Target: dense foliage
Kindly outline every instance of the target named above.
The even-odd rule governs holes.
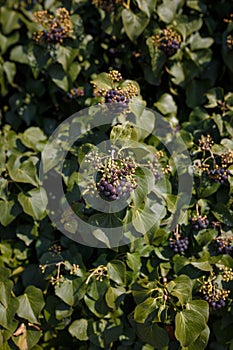
[[[1,0],[0,19],[0,75],[1,97],[0,172],[0,349],[11,349],[74,349],[197,350],[233,350],[233,199],[233,0],[212,1],[208,0],[66,0]],[[52,168],[61,178],[68,206],[63,206],[58,226],[53,222],[53,195],[42,186],[41,168],[46,176]],[[72,126],[82,128],[82,138],[68,146],[67,140],[74,129],[68,132],[66,119],[78,111],[77,118],[72,119]],[[74,219],[73,213],[87,226],[99,227],[79,240],[76,234],[81,231]],[[51,153],[51,134],[61,125],[65,127],[59,132],[55,151]],[[187,172],[191,189],[180,186]],[[60,147],[67,151],[61,168]],[[101,198],[101,207],[92,207],[96,199]],[[101,114],[103,122],[95,124]],[[110,141],[112,152],[106,153]],[[60,206],[56,200],[55,210]]]

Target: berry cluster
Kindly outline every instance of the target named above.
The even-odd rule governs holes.
[[[148,160],[146,166],[149,167],[150,171],[151,171],[155,178],[155,180],[160,180],[163,173],[165,175],[171,172],[171,167],[169,164],[165,164],[165,159],[161,159],[164,157],[164,152],[160,150],[154,154],[154,155],[153,159]]]
[[[200,139],[198,140],[200,149],[203,151],[210,151],[214,143],[211,136],[209,134],[206,136],[202,135]]]
[[[97,181],[96,187],[102,198],[112,201],[128,196],[130,192],[137,188],[137,180],[135,176],[135,172],[136,166],[135,162],[131,158],[118,159],[114,159],[110,158],[108,161],[106,166],[101,166],[98,171],[103,175],[98,183]]]
[[[169,57],[175,54],[179,48],[180,47],[181,39],[180,35],[177,34],[177,33],[170,29],[163,29],[160,33],[153,36],[152,39],[156,46],[161,50]]]
[[[120,82],[122,80],[122,76],[120,72],[116,70],[110,70],[109,74],[108,75],[109,78],[114,82]]]
[[[224,167],[227,167],[228,165],[233,164],[233,151],[229,150],[228,152],[221,154],[221,162]]]
[[[129,98],[127,92],[119,88],[117,89],[111,89],[106,92],[105,99],[105,103],[120,103],[124,105],[127,105],[129,102]]]
[[[206,215],[202,217],[201,215],[195,215],[194,217],[190,217],[189,220],[190,224],[191,223],[193,230],[197,231],[203,229],[207,228],[209,224],[209,221]]]
[[[34,34],[34,39],[39,43],[46,43],[55,45],[57,44],[61,44],[65,38],[69,37],[73,33],[72,24],[70,19],[69,12],[64,8],[59,8],[56,12],[56,16],[54,17],[49,14],[47,10],[42,11],[38,11],[34,13],[35,22],[40,24],[43,28],[43,29]]]
[[[219,168],[217,165],[216,168],[211,170],[209,170],[208,169],[207,174],[209,178],[212,182],[217,183],[223,184],[228,181],[228,176],[230,175],[230,171],[229,170],[224,168]]]
[[[74,99],[79,97],[83,97],[84,95],[84,89],[79,87],[80,88],[73,87],[75,88],[73,88],[67,93],[67,97],[70,99]]]
[[[203,297],[203,299],[209,303],[209,304],[214,310],[219,309],[225,306],[226,302],[225,303],[225,299],[220,297],[219,293],[218,293],[211,295],[212,296],[205,294]]]
[[[233,245],[232,247],[231,242],[233,239],[231,238],[218,237],[214,239],[214,244],[218,253],[221,254],[226,254],[231,255],[233,252]]]
[[[185,252],[188,248],[189,241],[188,237],[184,237],[182,238],[176,239],[170,238],[169,243],[169,247],[176,253],[181,253]]]
[[[210,275],[206,280],[204,279],[200,289],[200,291],[203,297],[203,299],[207,301],[212,308],[214,310],[219,309],[225,306],[230,293],[230,290],[227,290],[222,287],[222,283],[219,281],[221,280],[225,282],[230,282],[233,278],[232,269],[226,268],[228,267],[222,267],[224,268],[220,268],[220,271],[218,275],[213,272],[212,271]]]

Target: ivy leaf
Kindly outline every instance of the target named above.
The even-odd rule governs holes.
[[[141,208],[133,210],[132,223],[135,229],[140,233],[144,234],[149,231],[148,230],[152,228],[155,223],[160,219],[161,212],[157,213],[154,212],[150,207],[146,206],[142,209]],[[163,209],[163,206],[160,208]]]
[[[6,307],[4,307],[4,305],[0,303],[0,325],[5,328],[7,329],[11,329],[13,319],[15,315],[16,311],[18,307],[18,300],[15,298],[11,298],[9,305]]]
[[[208,48],[213,44],[214,40],[214,39],[210,37],[202,38],[199,33],[200,32],[197,32],[190,36],[189,41],[192,52],[193,51]]]
[[[147,18],[148,16],[149,18],[155,9],[155,5],[156,7],[157,0],[146,0],[148,1],[140,0],[136,0],[137,6],[138,4],[139,9],[147,15]]]
[[[157,107],[160,112],[166,115],[167,114],[172,113],[176,114],[177,112],[177,107],[175,102],[172,96],[173,95],[167,94],[169,93],[164,93],[154,105]]]
[[[226,225],[231,226],[233,225],[233,212],[227,208],[225,204],[221,203],[217,203],[219,204],[213,206],[212,214],[213,212],[213,214],[217,219],[218,220]]]
[[[16,73],[16,67],[15,63],[11,62],[4,62],[3,64],[3,68],[6,75],[8,81],[12,86],[16,87],[16,85],[13,81]]]
[[[169,339],[167,334],[165,330],[155,323],[150,324],[146,324],[140,323],[141,324],[136,324],[136,328],[138,336],[143,342],[148,343],[158,350],[166,350],[169,342]]]
[[[28,54],[25,47],[20,45],[14,47],[13,48],[10,53],[10,59],[13,61],[18,62],[24,64],[29,64],[29,59]]]
[[[59,64],[57,64],[49,67],[48,72],[51,77],[52,81],[61,89],[64,91],[68,91],[69,89],[69,81],[67,75]]]
[[[204,317],[198,312],[193,311],[195,310],[189,310],[185,309],[182,311],[177,313],[175,317],[175,335],[183,347],[187,347],[194,343],[201,333],[206,326],[206,323]]]
[[[162,69],[167,59],[166,56],[163,51],[158,49],[155,45],[151,37],[149,37],[146,41],[147,47],[148,45],[151,61],[151,68],[155,78],[155,83],[157,86],[160,82],[162,73]]]
[[[7,8],[8,7],[1,6],[0,19],[0,20],[2,24],[2,29],[4,34],[8,34],[12,32],[12,31],[21,27],[19,19],[18,14],[17,12]]]
[[[40,289],[33,286],[28,286],[25,290],[24,294],[19,296],[17,299],[18,299],[19,305],[17,312],[18,316],[23,318],[27,320],[32,323],[39,324],[38,318],[42,309],[43,309],[44,305],[45,305],[42,292]]]
[[[31,216],[36,220],[41,220],[47,215],[46,208],[48,201],[47,196],[45,191],[42,187],[41,189],[33,189],[27,192],[27,196],[23,193],[22,192],[18,194],[18,198],[19,202],[23,208],[24,212]]]
[[[81,278],[72,280],[66,278],[66,282],[61,284],[55,288],[55,294],[60,298],[67,304],[71,306],[75,305],[84,295],[86,290],[86,285],[84,281],[84,279]]]
[[[163,0],[162,4],[159,5],[157,9],[157,12],[161,20],[166,23],[171,23],[176,13],[176,12],[180,5],[182,5],[183,1],[184,0]]]
[[[152,312],[158,308],[157,304],[157,300],[151,297],[149,297],[144,301],[136,306],[134,313],[134,317],[135,321],[140,323],[144,323],[148,317]]]
[[[170,293],[178,298],[181,304],[183,305],[189,301],[192,297],[192,283],[191,279],[187,276],[185,275],[181,275],[176,278],[168,283],[167,288],[169,292]]]
[[[116,287],[118,288],[114,288],[110,286],[107,290],[107,291],[105,295],[105,299],[108,306],[109,307],[113,309],[117,308],[116,307],[117,299],[121,296],[125,294],[125,289],[123,287],[119,286]]]
[[[13,215],[12,214],[12,210],[15,204],[14,200],[8,201],[4,199],[3,202],[1,199],[0,202],[0,210],[1,214],[0,219],[0,223],[5,227],[11,223],[15,218],[17,216]]]
[[[75,320],[69,327],[69,331],[72,336],[77,338],[78,339],[82,341],[85,341],[89,339],[87,329],[88,331],[88,321],[85,319],[78,319],[80,320]]]
[[[24,133],[23,134],[19,134],[20,139],[24,145],[25,145],[29,148],[31,148],[36,151],[42,151],[44,147],[45,142],[47,138],[43,131],[38,127],[31,127],[27,129],[26,129]]]
[[[99,88],[108,90],[112,88],[112,81],[108,75],[107,73],[103,72],[99,74],[98,75],[98,76],[90,82],[93,84],[97,85]]]
[[[9,159],[6,166],[10,176],[12,180],[16,182],[29,183],[36,187],[38,186],[38,182],[37,171],[34,163],[30,158],[26,160],[23,162],[21,162],[21,156],[19,157],[12,154],[9,158]]]
[[[209,315],[209,306],[207,302],[203,300],[192,300],[186,304],[186,309],[188,310],[192,310],[196,312],[196,313],[200,313],[204,318],[206,323],[208,321]]]
[[[149,23],[149,19],[145,13],[141,12],[137,14],[133,13],[130,9],[123,9],[122,14],[122,19],[124,28],[126,33],[130,39],[131,41],[135,41],[138,37],[144,30],[148,24]]]
[[[209,327],[207,325],[204,330],[200,333],[199,337],[195,340],[195,342],[191,344],[188,348],[188,350],[202,350],[206,349],[206,348],[208,341],[210,333]]]
[[[126,276],[126,269],[125,265],[122,261],[118,260],[113,260],[107,264],[108,273],[111,280],[115,281],[117,284],[122,285],[120,284],[125,284]]]
[[[13,287],[13,283],[10,279],[9,281],[3,281],[5,282],[0,281],[0,303],[6,308],[8,305],[9,301],[11,298],[11,291]]]

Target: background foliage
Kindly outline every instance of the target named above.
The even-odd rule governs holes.
[[[229,0],[215,2],[207,0],[133,0],[129,1],[77,0],[68,1],[46,0],[7,0],[1,1],[0,22],[0,74],[1,96],[0,173],[0,345],[1,349],[99,349],[171,349],[199,350],[204,349],[233,350],[232,328],[233,324],[232,254],[233,201],[233,2]],[[190,153],[195,171],[191,202],[180,222],[177,232],[166,232],[165,225],[174,212],[177,175],[170,157],[164,149],[163,166],[170,165],[170,170],[156,184],[158,193],[163,191],[165,180],[170,192],[166,197],[155,198],[165,210],[160,223],[131,244],[117,249],[87,247],[77,243],[63,235],[51,224],[40,196],[38,172],[42,152],[51,133],[64,120],[73,113],[103,100],[95,92],[104,87],[107,91],[114,88],[107,75],[110,69],[116,69],[139,90],[133,100],[161,113],[183,139]],[[77,153],[80,158],[83,151],[79,144],[68,158],[63,178],[76,210],[87,221],[93,222],[98,219],[76,189],[72,175],[78,170]],[[65,30],[62,35],[48,36],[55,22],[35,21],[35,11],[47,10],[53,19],[58,15],[57,10],[63,7],[69,12],[68,21],[63,27],[71,25],[73,31]],[[105,140],[110,131],[112,139],[119,136],[115,130],[97,130],[86,142],[94,145],[96,141]],[[150,135],[138,135],[127,136],[160,151],[162,146]],[[175,251],[169,243],[180,239],[179,235],[188,237],[188,249]],[[145,221],[158,210],[149,202]],[[140,203],[144,194],[143,180],[137,193]],[[222,168],[226,172],[224,180],[216,171]],[[140,232],[142,228],[139,221],[135,230]],[[132,208],[128,215],[136,215]]]

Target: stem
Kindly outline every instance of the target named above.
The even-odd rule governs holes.
[[[198,203],[196,203],[196,210],[197,216],[200,216],[199,211]]]
[[[130,0],[127,0],[127,3],[123,2],[122,6],[123,5],[128,11],[130,8]]]

